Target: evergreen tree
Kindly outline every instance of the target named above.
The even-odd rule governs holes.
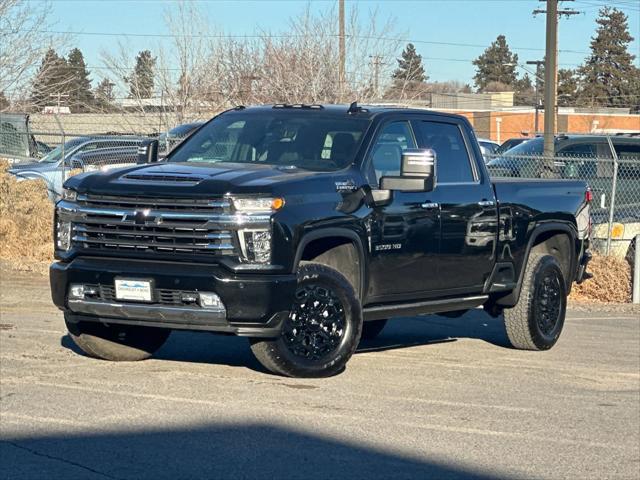
[[[129,98],[152,98],[154,91],[154,74],[156,62],[156,58],[152,56],[151,52],[148,49],[143,51],[140,51],[136,58],[136,63],[133,74],[129,77],[125,78],[125,80],[130,86]]]
[[[591,42],[591,53],[584,63],[578,70],[580,81],[579,101],[581,105],[622,107],[637,104],[639,99],[633,97],[638,76],[640,76],[640,70],[632,64],[636,56],[628,51],[629,44],[635,39],[629,34],[628,17],[622,12],[615,8],[604,7],[600,11],[596,22],[598,26]]]
[[[558,106],[568,106],[575,105],[576,101],[576,96],[578,88],[578,81],[574,71],[570,69],[560,69],[558,72],[558,90],[557,88],[558,102]]]
[[[514,89],[517,80],[516,69],[518,58],[517,54],[511,52],[507,43],[504,35],[500,35],[473,63],[476,67],[476,74],[474,77],[475,84],[479,91],[484,91],[489,83],[494,82],[499,82],[509,86]]]
[[[400,58],[397,59],[398,67],[393,74],[393,78],[400,81],[424,83],[428,78],[422,63],[422,56],[417,53],[415,47],[412,43],[408,43],[402,53]]]
[[[69,77],[72,79],[69,90],[69,106],[73,112],[83,112],[90,111],[94,105],[94,97],[91,88],[91,82],[82,53],[78,48],[74,48],[69,54],[67,58],[67,67],[69,71]]]
[[[114,106],[115,96],[113,91],[115,84],[105,77],[97,86],[94,91],[95,104],[98,109],[104,112],[108,112],[113,110]]]
[[[523,77],[515,81],[514,88],[515,92],[514,101],[515,105],[524,105],[529,106],[534,105],[535,101],[535,90],[531,79],[528,73],[525,73]]]
[[[66,106],[66,95],[68,95],[70,84],[69,73],[66,60],[58,55],[53,49],[49,49],[46,53],[43,59],[33,82],[31,98],[31,103],[38,111],[48,105],[57,105],[59,100],[61,105]]]

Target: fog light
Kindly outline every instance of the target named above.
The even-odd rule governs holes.
[[[199,303],[202,308],[218,308],[223,306],[221,300],[217,294],[209,292],[199,292]]]
[[[84,298],[85,290],[84,285],[80,284],[72,284],[70,287],[69,293],[69,297],[71,298],[78,299],[82,299]]]
[[[61,250],[69,250],[71,243],[71,222],[63,221],[58,219],[56,223],[56,247]]]

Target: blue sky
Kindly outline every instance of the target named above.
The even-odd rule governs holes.
[[[346,0],[347,10],[357,3],[361,13],[377,7],[381,20],[391,16],[396,17],[396,29],[403,37],[414,41],[418,52],[422,54],[430,79],[435,81],[456,80],[472,83],[474,69],[471,63],[499,34],[504,34],[513,51],[518,53],[520,62],[542,58],[544,51],[544,15],[532,16],[532,10],[544,7],[544,3],[536,0],[377,0]],[[175,8],[177,1],[142,0],[52,0],[54,29],[66,31],[153,34],[164,33],[163,13],[167,9]],[[302,11],[308,2],[296,0],[260,1],[238,0],[211,0],[199,2],[212,22],[228,34],[250,34],[258,28],[273,31],[286,31],[288,19]],[[560,67],[573,68],[583,61],[589,50],[589,43],[595,29],[595,20],[599,7],[608,4],[623,10],[628,16],[631,33],[636,39],[631,46],[632,53],[640,56],[640,0],[601,1],[597,0],[576,0],[563,2],[561,7],[579,10],[581,14],[561,19],[559,29]],[[84,52],[88,66],[101,66],[100,52],[112,50],[120,37],[114,36],[75,35],[71,37],[70,45],[79,47]],[[128,43],[135,52],[147,48],[152,50],[162,39],[146,37],[128,37]],[[311,1],[312,9],[321,10],[337,5],[335,0]],[[430,44],[421,42],[448,42],[483,46],[458,46]],[[94,80],[100,77],[100,70],[93,71]]]

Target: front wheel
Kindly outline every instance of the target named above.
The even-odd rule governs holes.
[[[359,342],[362,330],[362,309],[353,287],[345,277],[337,271],[321,264],[307,263],[299,268],[295,298],[289,316],[283,325],[281,335],[274,339],[251,339],[251,348],[258,361],[267,369],[277,374],[292,377],[325,377],[333,375],[341,371],[354,352]]]
[[[147,359],[161,347],[170,335],[170,330],[166,329],[150,327],[113,324],[107,325],[97,322],[84,321],[72,322],[64,319],[70,336],[78,347],[91,357],[112,361],[137,361]]]
[[[507,335],[513,347],[525,350],[547,350],[554,346],[562,331],[566,314],[567,296],[565,280],[557,260],[552,255],[535,253],[530,255],[526,267],[519,299],[515,306],[504,310],[504,318]]]

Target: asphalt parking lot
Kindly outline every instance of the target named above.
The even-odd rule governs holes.
[[[3,272],[0,329],[0,477],[14,479],[343,478],[509,478],[636,479],[640,477],[640,322],[638,310],[571,310],[560,342],[551,352],[539,353],[509,350],[501,323],[476,310],[459,319],[432,317],[396,320],[375,341],[363,344],[342,375],[322,380],[300,380],[277,377],[264,372],[252,356],[245,339],[183,332],[174,334],[154,359],[138,363],[107,363],[82,356],[65,333],[61,314],[50,305],[47,280]]]

